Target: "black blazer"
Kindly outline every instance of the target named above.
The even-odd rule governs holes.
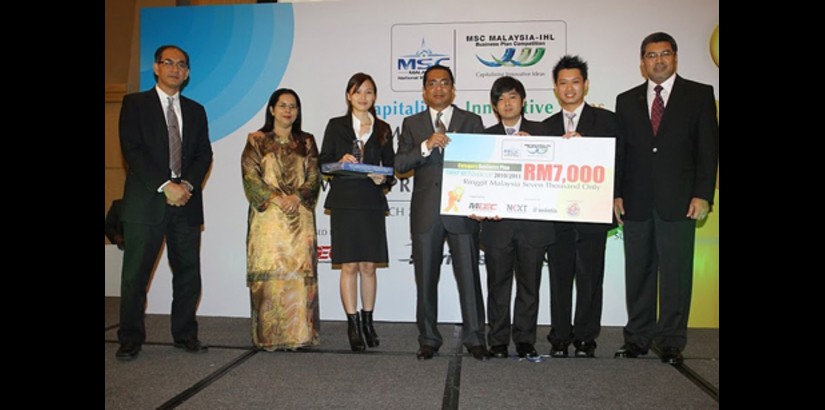
[[[584,137],[613,137],[619,140],[619,135],[614,113],[604,109],[592,107],[585,102],[576,130]],[[542,121],[551,130],[549,135],[560,136],[566,132],[565,121],[562,110]],[[615,216],[614,215],[612,223],[572,223],[579,232],[586,233],[595,233],[606,232],[616,226]],[[618,164],[614,164],[614,169],[618,169]],[[614,178],[614,193],[615,191],[616,181]],[[555,222],[558,223],[570,223],[572,222]]]
[[[391,175],[383,185],[375,185],[372,179],[361,176],[334,176],[331,181],[331,187],[325,201],[324,207],[331,209],[358,209],[389,210],[384,189],[390,189],[395,178]],[[326,128],[319,158],[319,166],[326,163],[338,162],[345,153],[352,153],[353,143],[356,137],[353,127],[352,115],[347,115],[330,119]],[[363,163],[388,167],[394,167],[394,156],[391,128],[386,122],[376,118],[372,133],[364,149]],[[383,135],[385,139],[384,145],[379,145],[379,135]]]
[[[626,219],[633,220],[651,219],[654,207],[661,218],[670,221],[685,220],[691,198],[698,197],[712,203],[714,192],[718,159],[718,142],[719,134],[713,90],[711,86],[684,79],[677,75],[660,124],[658,135],[653,136],[647,101],[647,82],[619,95],[616,101],[616,112],[621,139],[617,151],[620,164],[617,174],[618,183],[614,196],[623,199]]]
[[[164,112],[155,87],[145,91],[124,96],[119,121],[119,132],[122,152],[128,164],[128,171],[125,183],[121,221],[156,225],[162,222],[166,209],[165,195],[157,190],[163,183],[171,178],[168,135]],[[205,175],[212,161],[213,154],[208,134],[208,125],[206,113],[202,105],[180,94],[182,122],[182,179],[191,183],[193,187],[192,197],[182,208],[190,225],[203,225],[203,206],[201,189]]]
[[[546,221],[515,219],[503,219],[499,221],[484,220],[481,225],[480,240],[483,245],[501,248],[510,243],[516,232],[522,231],[530,245],[537,247],[546,246],[554,242],[555,238],[552,222]],[[551,135],[547,126],[540,122],[532,121],[522,118],[519,131],[524,131],[531,135],[542,136],[547,136]],[[505,135],[504,125],[500,122],[495,125],[484,130],[485,134]]]
[[[440,204],[443,161],[443,153],[436,148],[428,157],[423,157],[421,151],[421,143],[432,135],[434,130],[429,108],[421,112],[404,118],[395,163],[395,171],[402,174],[414,169],[414,185],[411,202],[411,232],[415,234],[429,231],[437,217],[441,217],[439,208]],[[484,129],[481,117],[474,113],[463,110],[453,105],[453,113],[447,132],[473,133],[482,134]],[[443,216],[442,221],[446,230],[451,233],[462,234],[478,232],[479,223],[465,216]]]

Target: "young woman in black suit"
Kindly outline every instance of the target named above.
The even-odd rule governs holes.
[[[367,346],[374,347],[379,345],[379,340],[373,325],[373,312],[377,290],[376,264],[387,264],[388,258],[385,219],[388,208],[386,193],[394,182],[393,176],[370,174],[366,176],[333,176],[330,189],[324,206],[331,211],[332,263],[341,265],[340,289],[342,302],[348,321],[348,336],[352,351],[364,351]],[[377,88],[371,76],[363,73],[357,73],[349,79],[345,92],[348,106],[347,115],[330,119],[325,131],[319,163],[341,162],[362,163],[393,168],[394,156],[391,130],[389,125],[377,117],[374,107],[377,95]],[[358,281],[359,275],[362,306],[360,319],[357,310]]]

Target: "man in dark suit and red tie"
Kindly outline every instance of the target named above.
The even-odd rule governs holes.
[[[213,155],[209,139],[207,118],[203,106],[181,95],[180,90],[189,78],[189,55],[178,46],[166,45],[158,48],[154,57],[153,69],[157,82],[153,89],[124,96],[120,116],[119,129],[122,152],[129,166],[124,191],[122,216],[126,246],[124,255],[121,284],[120,322],[118,333],[120,345],[115,358],[128,361],[136,358],[146,337],[144,322],[147,286],[164,238],[168,249],[168,257],[173,276],[173,300],[171,312],[171,324],[174,346],[193,353],[204,352],[208,348],[198,340],[198,326],[195,315],[201,291],[200,256],[201,226],[204,222],[201,187]]]
[[[554,222],[553,226],[556,233],[556,241],[548,247],[551,300],[551,330],[546,337],[551,344],[550,356],[558,358],[568,357],[568,349],[571,342],[575,348],[575,357],[580,358],[594,357],[596,342],[601,326],[605,256],[607,232],[616,225],[609,223],[590,223]],[[588,64],[577,56],[566,55],[559,60],[553,70],[556,95],[560,103],[562,110],[543,121],[550,129],[550,135],[560,135],[565,138],[592,137],[618,137],[615,117],[612,112],[586,104],[584,99],[589,87]],[[574,278],[576,286],[576,304],[575,317],[572,316],[572,294]]]
[[[480,238],[485,254],[488,293],[487,304],[487,314],[490,327],[487,338],[490,346],[490,356],[498,358],[507,358],[511,335],[519,357],[538,357],[535,347],[541,275],[545,251],[554,238],[552,224],[548,221],[491,218],[487,218],[482,222]],[[493,83],[490,93],[491,104],[500,122],[484,131],[488,134],[529,136],[533,135],[544,136],[551,135],[545,124],[524,118],[523,114],[526,91],[522,83],[513,77],[506,76],[498,79]],[[517,285],[512,324],[510,318],[512,282],[515,275]]]
[[[394,165],[397,173],[405,173],[415,169],[410,222],[415,275],[417,288],[417,306],[416,319],[419,332],[417,358],[421,360],[432,359],[444,341],[437,327],[438,288],[445,236],[449,246],[459,296],[463,322],[463,343],[475,359],[486,360],[488,354],[484,338],[485,328],[484,303],[480,285],[478,235],[480,223],[465,216],[442,216],[439,209],[440,203],[444,152],[449,142],[446,132],[483,133],[484,127],[479,115],[461,109],[452,104],[455,98],[454,76],[448,67],[436,65],[425,70],[423,81],[423,98],[428,106],[427,110],[404,118]]]
[[[683,362],[682,351],[686,344],[688,319],[691,299],[696,221],[706,218],[713,200],[718,162],[718,143],[719,133],[712,86],[688,80],[677,75],[678,51],[676,41],[667,33],[658,32],[646,36],[641,45],[641,65],[647,77],[646,82],[619,95],[616,102],[616,113],[621,137],[618,149],[618,165],[614,212],[619,223],[624,225],[626,289],[628,322],[624,329],[624,345],[615,353],[615,357],[632,358],[645,354],[654,343],[660,350],[662,362],[678,365]]]

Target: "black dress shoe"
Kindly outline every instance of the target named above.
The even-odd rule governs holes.
[[[633,343],[626,343],[618,349],[614,355],[615,358],[635,358],[641,355],[647,354],[648,350],[644,349]]]
[[[554,358],[563,358],[568,357],[568,351],[569,343],[551,343],[550,356]]]
[[[488,361],[488,352],[485,346],[481,345],[477,345],[469,348],[469,351],[475,359],[482,361]]]
[[[520,358],[529,357],[537,357],[538,353],[532,344],[526,343],[518,343],[516,347],[517,353]]]
[[[681,365],[683,362],[683,357],[679,348],[673,347],[663,347],[662,352],[661,359],[663,363],[667,363],[673,365]]]
[[[595,341],[574,341],[575,351],[575,357],[580,358],[593,358],[594,356],[595,349],[597,345]]]
[[[489,353],[491,357],[498,358],[507,358],[509,354],[508,353],[507,345],[497,345],[491,347]]]
[[[187,352],[192,353],[202,353],[208,351],[208,346],[202,343],[197,339],[191,339],[181,342],[175,342],[173,347],[180,348],[184,348]]]
[[[435,350],[436,351],[437,351],[434,347],[427,345],[421,345],[419,349],[416,354],[418,360],[428,360],[433,358]]]
[[[136,358],[138,354],[141,349],[141,345],[136,343],[127,342],[121,344],[116,354],[116,359],[122,361],[130,361]]]

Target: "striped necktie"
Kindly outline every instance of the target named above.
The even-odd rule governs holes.
[[[661,121],[663,116],[664,108],[664,104],[663,99],[661,95],[663,88],[661,85],[657,85],[653,88],[656,93],[656,97],[654,99],[651,111],[651,123],[654,136],[657,135]]]
[[[168,97],[167,117],[168,127],[170,169],[173,173],[173,177],[181,177],[182,157],[182,147],[180,131],[178,119],[174,109],[174,101],[173,97]]]

